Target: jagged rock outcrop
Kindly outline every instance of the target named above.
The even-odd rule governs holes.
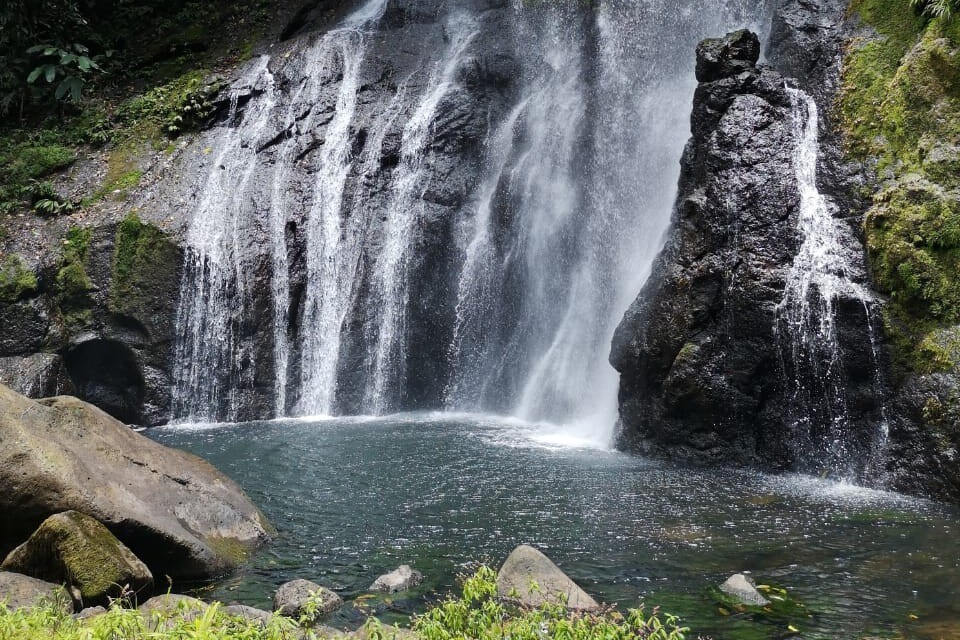
[[[782,75],[765,65],[755,65],[761,49],[756,35],[740,31],[698,47],[698,85],[691,121],[692,137],[683,156],[678,199],[670,235],[648,281],[616,332],[610,361],[621,374],[620,411],[623,443],[646,453],[696,463],[755,465],[777,468],[818,465],[817,430],[830,428],[826,415],[797,416],[797,396],[818,395],[816,374],[783,364],[791,355],[781,311],[792,266],[805,237],[797,225],[802,196],[794,158],[800,141],[795,102]],[[852,400],[843,419],[850,424],[851,451],[865,452],[871,444],[878,412],[873,375],[877,367],[870,357],[869,306],[846,290],[833,294],[838,351],[833,356]],[[860,246],[849,234],[849,277],[862,283],[866,278]]]
[[[157,575],[168,575],[176,579],[208,578],[226,573],[244,561],[251,551],[267,540],[270,525],[234,482],[194,455],[165,447],[135,432],[92,405],[67,396],[34,402],[0,385],[0,513],[0,555],[25,541],[45,519],[59,512],[74,510],[99,520]]]

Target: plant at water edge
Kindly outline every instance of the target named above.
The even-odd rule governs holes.
[[[490,567],[481,566],[475,574],[465,579],[461,598],[449,597],[413,619],[413,629],[424,640],[448,640],[456,638],[535,640],[683,640],[688,629],[682,627],[674,616],[659,613],[656,609],[648,614],[643,607],[632,609],[623,614],[615,610],[594,614],[570,611],[558,604],[547,604],[534,608],[507,604],[497,597],[496,574]]]

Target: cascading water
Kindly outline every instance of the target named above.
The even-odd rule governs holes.
[[[797,221],[802,243],[791,267],[778,314],[777,333],[781,351],[781,367],[790,390],[791,412],[794,420],[796,456],[801,465],[826,469],[844,476],[854,475],[869,461],[857,459],[862,452],[856,449],[848,402],[848,383],[844,370],[843,351],[836,321],[838,301],[843,298],[859,301],[873,350],[874,384],[882,388],[881,370],[874,326],[877,302],[871,292],[861,284],[863,277],[858,273],[859,245],[849,240],[850,230],[846,223],[834,216],[835,206],[817,187],[817,173],[819,154],[819,113],[816,101],[802,90],[788,87],[792,105],[793,124],[796,143],[794,164],[800,199]],[[881,440],[885,437],[886,421],[882,419],[876,436]]]
[[[481,13],[469,3],[442,3],[433,9],[399,3],[385,24],[387,0],[369,0],[335,27],[289,58],[259,59],[239,85],[258,85],[256,93],[207,140],[213,158],[191,226],[178,333],[175,420],[220,420],[287,415],[390,412],[413,408],[492,412],[576,426],[582,435],[609,442],[615,421],[617,376],[607,362],[610,339],[618,321],[647,276],[670,218],[695,82],[693,50],[699,39],[744,26],[759,27],[767,21],[766,3],[715,0],[688,7],[664,0],[533,4],[517,0],[512,6]],[[405,71],[371,70],[398,31],[399,15],[417,16],[405,29],[440,20],[443,45],[396,53],[417,58]],[[498,56],[511,59],[512,71],[479,88],[477,79]],[[457,190],[447,184],[468,159],[476,138],[476,171]],[[244,407],[240,399],[255,390],[270,400]],[[257,285],[268,281],[268,301]],[[450,133],[464,121],[466,133]]]
[[[241,331],[247,296],[246,269],[241,246],[252,231],[254,217],[244,195],[252,174],[257,169],[255,148],[251,145],[267,128],[276,100],[274,79],[268,68],[269,59],[261,56],[233,87],[225,132],[220,140],[188,232],[186,261],[180,294],[181,303],[177,320],[176,364],[172,411],[174,417],[213,418],[233,415],[238,395],[249,383],[240,364],[250,357],[236,338]],[[257,86],[265,93],[247,108],[241,122],[237,122],[239,95]]]

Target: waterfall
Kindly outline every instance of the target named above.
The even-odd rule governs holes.
[[[236,99],[227,120],[197,143],[210,149],[190,226],[177,335],[174,419],[231,420],[273,416],[392,412],[413,408],[489,412],[566,425],[595,440],[611,441],[616,414],[617,375],[606,361],[613,329],[648,275],[669,223],[694,89],[694,47],[700,39],[740,27],[761,28],[768,18],[767,3],[723,0],[680,6],[671,0],[605,0],[596,4],[516,2],[482,12],[462,1],[396,5],[387,17],[388,0],[367,0],[334,28],[285,54],[255,61],[235,86]],[[486,86],[476,80],[503,57],[511,69]],[[468,165],[475,173],[451,186]]]
[[[237,341],[246,304],[248,266],[243,259],[242,245],[254,222],[251,209],[243,196],[256,167],[254,142],[265,132],[277,97],[273,77],[268,68],[269,58],[264,56],[254,62],[231,90],[226,129],[212,162],[188,231],[186,259],[180,293],[181,302],[178,314],[172,413],[175,418],[214,419],[232,415],[242,389],[250,384],[243,363],[251,354]],[[264,94],[251,102],[239,122],[238,106],[240,95],[259,87]]]
[[[795,139],[794,164],[800,198],[797,222],[802,241],[790,269],[777,317],[777,332],[782,370],[788,382],[798,459],[801,465],[814,465],[845,476],[854,475],[869,461],[859,458],[865,451],[857,447],[847,394],[849,385],[845,371],[844,355],[836,321],[838,301],[845,298],[858,301],[863,310],[865,329],[870,339],[875,388],[883,387],[875,329],[876,300],[864,283],[858,242],[850,240],[851,230],[844,221],[835,217],[835,206],[817,187],[817,171],[819,156],[819,112],[815,100],[802,90],[788,87],[792,105],[792,119]],[[876,438],[885,439],[886,421],[882,417]]]

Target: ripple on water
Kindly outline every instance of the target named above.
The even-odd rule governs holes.
[[[856,637],[865,632],[921,638],[920,621],[960,620],[960,572],[955,534],[960,516],[956,510],[892,493],[803,476],[681,469],[619,453],[573,429],[488,416],[417,413],[382,418],[306,419],[232,425],[182,425],[148,431],[155,440],[202,455],[239,482],[280,531],[279,537],[247,569],[218,586],[216,597],[267,607],[274,587],[298,576],[326,583],[349,597],[362,594],[377,575],[409,561],[428,578],[418,592],[389,604],[390,611],[409,612],[423,606],[427,593],[453,588],[455,576],[473,561],[500,562],[517,543],[532,543],[543,549],[577,580],[602,599],[628,606],[642,599],[680,614],[696,631],[721,638],[776,637],[777,628],[718,614],[703,590],[734,572],[748,569],[758,578],[783,585],[818,613],[804,629],[804,638]],[[361,614],[345,608],[341,622],[357,622]],[[375,599],[367,605],[381,611],[388,606]]]

